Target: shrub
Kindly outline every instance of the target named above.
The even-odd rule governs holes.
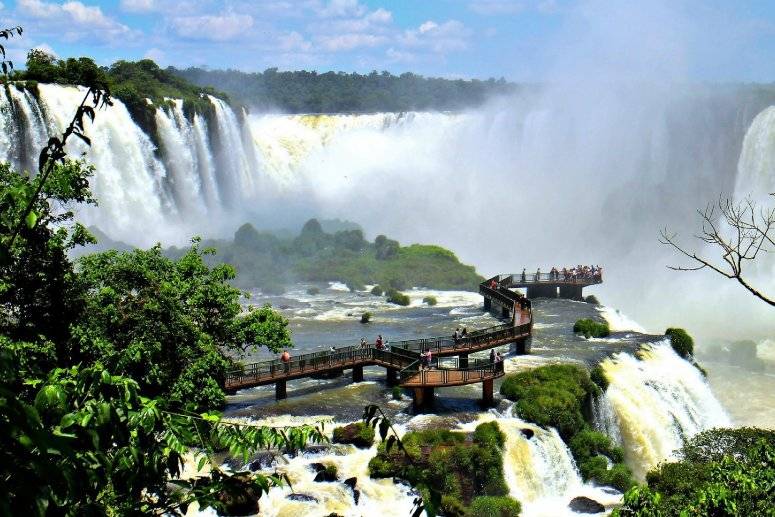
[[[505,434],[500,429],[497,422],[486,422],[488,423],[483,423],[476,427],[473,436],[473,441],[478,444],[483,446],[503,448],[505,444]]]
[[[312,295],[316,295],[320,293],[320,289],[317,287],[311,287],[306,290],[307,294]]]
[[[598,299],[597,299],[595,295],[589,295],[584,298],[585,302],[590,304],[599,305],[600,305],[600,303]]]
[[[351,291],[350,292],[362,291],[366,288],[365,287],[362,283],[354,280],[350,280],[346,282],[346,284],[347,288]]]
[[[521,504],[517,500],[507,496],[481,496],[473,499],[468,514],[471,517],[516,517],[520,515],[521,509]]]
[[[392,389],[392,397],[393,399],[398,401],[402,400],[402,389],[398,386],[394,386]]]
[[[369,323],[371,319],[372,315],[371,312],[366,311],[361,315],[360,322],[363,324]]]
[[[609,384],[608,378],[606,377],[604,369],[601,364],[597,364],[590,372],[590,377],[593,382],[602,390],[606,390],[608,388]]]
[[[393,289],[389,289],[387,293],[387,302],[402,306],[407,306],[410,304],[410,300],[409,296]]]
[[[678,328],[668,328],[664,334],[669,338],[672,347],[677,354],[684,359],[693,354],[693,349],[694,343],[692,338],[684,329]]]
[[[383,288],[379,285],[375,285],[371,290],[370,293],[376,296],[382,296],[384,292]]]
[[[657,509],[660,515],[770,515],[775,504],[775,493],[772,489],[775,476],[775,451],[771,431],[744,429],[742,434],[729,429],[715,429],[705,434],[698,443],[692,438],[684,447],[690,454],[680,461],[661,464],[647,475],[648,487],[635,487],[625,494],[623,506],[613,512],[613,516],[636,515],[655,515]]]
[[[614,445],[610,438],[606,435],[586,427],[574,436],[569,443],[569,447],[575,459],[584,480],[592,480],[599,484],[612,486],[622,491],[626,490],[635,484],[630,470],[623,462],[623,453],[622,449]],[[612,465],[609,470],[609,460]]]
[[[341,427],[335,427],[333,434],[333,443],[352,444],[360,448],[368,448],[372,446],[375,434],[374,429],[368,425],[362,422],[357,422]]]
[[[610,330],[607,322],[600,322],[589,319],[580,319],[574,324],[573,333],[581,333],[585,338],[596,337],[606,337],[610,335]]]
[[[590,380],[589,374],[585,368],[573,365],[549,365],[505,377],[500,389],[501,394],[510,399],[516,401],[515,412],[524,419],[546,427],[555,427],[564,439],[568,439],[586,426],[582,412],[582,405],[587,397],[599,392],[599,388]]]
[[[428,305],[430,306],[434,306],[438,304],[437,300],[435,296],[427,296],[422,299],[423,303]]]

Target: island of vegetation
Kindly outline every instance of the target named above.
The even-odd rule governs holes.
[[[481,423],[470,436],[463,432],[436,429],[408,432],[401,439],[404,448],[386,448],[386,441],[380,444],[377,455],[369,462],[370,476],[377,478],[399,478],[409,482],[422,493],[427,515],[468,515],[486,517],[497,515],[508,517],[517,517],[522,509],[519,502],[509,497],[503,471],[503,460],[505,437],[496,422]]]
[[[266,293],[281,293],[287,285],[293,282],[326,282],[337,281],[345,284],[352,290],[364,290],[366,285],[377,285],[371,292],[377,295],[387,294],[388,301],[400,305],[409,305],[409,298],[399,291],[414,287],[423,287],[445,290],[453,289],[474,290],[483,279],[473,267],[460,263],[454,253],[439,246],[414,244],[403,247],[396,241],[380,235],[371,243],[364,238],[362,230],[355,228],[326,233],[318,220],[312,219],[305,223],[299,235],[292,237],[283,237],[273,233],[259,231],[249,223],[238,228],[232,241],[214,240],[204,243],[218,250],[217,260],[231,264],[237,269],[236,286],[248,289],[256,288]],[[185,251],[171,247],[166,253],[172,257],[178,257]]]

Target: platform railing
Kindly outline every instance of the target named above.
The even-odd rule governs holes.
[[[564,274],[560,270],[559,274],[553,274],[549,272],[543,272],[538,275],[537,272],[527,272],[523,275],[522,273],[499,275],[500,283],[507,286],[524,284],[529,283],[579,283],[602,283],[602,274],[595,273],[595,274],[582,275],[578,274],[574,276],[569,273]]]

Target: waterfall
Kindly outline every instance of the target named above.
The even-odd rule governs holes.
[[[38,104],[30,92],[25,89],[20,90],[14,86],[8,88],[11,97],[20,114],[20,124],[23,129],[23,135],[22,140],[24,143],[21,147],[20,161],[25,169],[32,171],[37,170],[38,162],[38,153],[45,144],[48,136],[45,120]]]
[[[166,168],[169,174],[170,189],[174,197],[177,208],[185,214],[189,214],[203,211],[204,205],[201,182],[199,174],[199,155],[193,128],[183,114],[182,100],[165,99],[173,104],[169,114],[166,108],[158,108],[155,113],[158,133],[164,150],[163,159]]]
[[[199,167],[200,180],[205,198],[206,204],[210,207],[215,207],[219,206],[220,202],[212,154],[209,143],[207,121],[198,113],[193,116],[193,130],[197,160]]]
[[[624,448],[626,461],[637,477],[644,479],[647,471],[663,460],[672,458],[674,452],[682,446],[685,440],[706,429],[730,425],[730,420],[711,390],[701,373],[692,365],[678,356],[666,340],[645,346],[639,354],[640,359],[626,353],[619,353],[601,363],[610,384],[605,394],[606,403],[613,408]]]
[[[775,106],[769,106],[755,117],[745,135],[738,164],[738,175],[735,191],[738,198],[750,195],[762,197],[775,191]]]
[[[207,96],[214,106],[218,133],[219,143],[216,154],[216,160],[218,164],[218,177],[222,180],[220,193],[222,198],[231,205],[239,206],[242,202],[250,200],[255,191],[254,186],[254,178],[249,166],[249,158],[245,150],[242,127],[239,123],[236,115],[228,104],[221,100],[212,96]]]

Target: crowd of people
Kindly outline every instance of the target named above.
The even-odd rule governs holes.
[[[602,282],[602,267],[595,265],[590,266],[580,265],[560,268],[552,267],[548,275],[548,280],[571,282],[575,282],[583,280],[590,280],[596,283]],[[533,277],[533,281],[537,282],[542,279],[541,269],[539,267]],[[526,283],[528,276],[524,267],[521,276],[521,281]]]

